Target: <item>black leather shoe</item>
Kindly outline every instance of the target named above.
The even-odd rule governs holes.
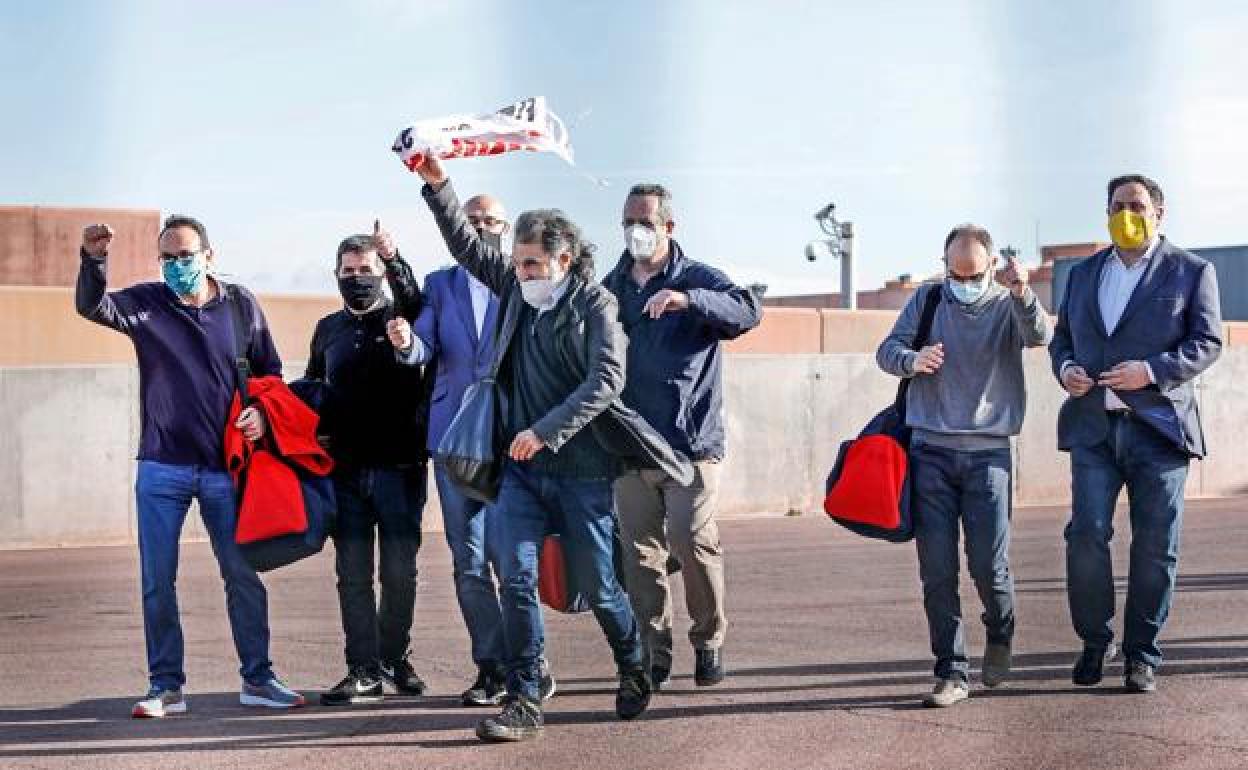
[[[695,683],[699,686],[713,686],[723,681],[725,674],[723,667],[723,658],[721,649],[713,650],[695,650]]]
[[[1072,671],[1072,680],[1075,685],[1084,686],[1094,686],[1101,683],[1103,676],[1103,666],[1108,657],[1106,648],[1090,647],[1085,647],[1079,658],[1076,662]]]
[[[1151,693],[1156,691],[1156,684],[1155,669],[1149,664],[1139,661],[1133,661],[1128,664],[1124,679],[1125,688],[1130,692],[1139,693]]]
[[[622,672],[616,699],[616,712],[621,719],[628,720],[634,719],[645,711],[649,704],[653,690],[649,675],[642,667],[632,670]]]

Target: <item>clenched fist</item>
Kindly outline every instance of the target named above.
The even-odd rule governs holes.
[[[1010,257],[1007,263],[1007,266],[1003,273],[1003,279],[1006,284],[1015,297],[1021,298],[1028,284],[1029,277],[1029,273],[1017,257]]]
[[[509,450],[509,456],[514,460],[519,462],[528,461],[545,447],[544,443],[531,428],[516,435]]]
[[[263,412],[254,406],[249,406],[241,412],[234,426],[242,431],[245,438],[250,441],[258,441],[266,433],[267,423]]]
[[[1087,394],[1095,384],[1082,367],[1072,364],[1064,369],[1061,375],[1061,382],[1064,388],[1074,397],[1081,397]]]
[[[386,323],[387,335],[391,343],[398,352],[407,352],[412,346],[412,334],[409,322],[400,316]]]
[[[415,169],[424,181],[432,187],[438,187],[448,178],[439,158],[434,155],[429,153],[425,153],[419,166]]]
[[[82,248],[88,255],[97,258],[101,258],[107,255],[108,249],[114,237],[114,232],[108,224],[94,224],[84,228]]]
[[[921,348],[914,362],[913,370],[915,374],[932,374],[938,371],[943,364],[943,343],[937,343]]]

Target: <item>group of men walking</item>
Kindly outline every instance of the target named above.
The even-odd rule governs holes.
[[[760,299],[715,268],[689,258],[676,240],[671,195],[660,185],[633,186],[622,211],[623,254],[600,284],[595,277],[594,246],[561,210],[539,208],[510,221],[501,202],[484,194],[461,204],[440,162],[430,157],[419,168],[424,198],[457,266],[431,273],[421,286],[381,223],[340,243],[333,265],[344,307],[317,323],[303,380],[295,386],[320,412],[319,439],[332,457],[339,518],[333,535],[347,676],[320,696],[327,705],[378,701],[387,683],[400,694],[422,694],[426,686],[408,661],[428,464],[473,381],[495,374],[504,399],[502,488],[488,505],[463,494],[445,467],[433,466],[458,598],[478,675],[462,694],[464,705],[502,707],[476,726],[483,741],[525,740],[543,731],[543,705],[556,691],[538,596],[538,559],[547,533],[559,532],[569,566],[609,644],[619,673],[615,712],[625,720],[640,715],[680,661],[673,639],[672,572],[683,578],[695,682],[710,687],[725,678],[724,564],[714,507],[725,450],[721,345],[761,323]],[[1191,380],[1218,358],[1220,320],[1214,268],[1158,235],[1165,204],[1155,182],[1133,174],[1110,181],[1108,206],[1114,246],[1074,268],[1053,330],[1016,259],[998,271],[991,236],[977,225],[958,226],[945,239],[945,280],[927,284],[912,298],[876,355],[882,370],[914,381],[908,392],[919,569],[938,683],[924,703],[945,707],[968,697],[970,676],[958,592],[960,526],[987,633],[982,682],[993,687],[1008,678],[1016,620],[1008,556],[1013,437],[1021,428],[1025,407],[1022,349],[1049,344],[1056,376],[1070,394],[1059,419],[1059,442],[1072,455],[1074,507],[1066,533],[1070,613],[1085,648],[1072,672],[1076,684],[1097,684],[1113,646],[1114,597],[1109,551],[1114,505],[1124,484],[1130,497],[1133,543],[1123,642],[1128,689],[1152,691],[1161,654],[1156,643],[1173,595],[1186,470],[1205,450]],[[159,235],[162,282],[105,290],[110,227],[98,224],[85,230],[76,302],[81,315],[129,335],[139,357],[142,409],[137,508],[150,691],[133,708],[136,717],[186,712],[182,642],[175,591],[179,533],[192,499],[198,500],[222,572],[246,704],[288,709],[305,701],[271,670],[265,588],[233,542],[238,503],[221,451],[240,348],[256,374],[281,375],[281,363],[255,297],[217,277],[206,229],[190,217],[170,217]],[[920,311],[931,292],[940,292],[928,345],[913,350]],[[235,423],[249,440],[261,441],[269,427],[264,411],[251,407]],[[247,339],[234,339],[230,302],[240,303]]]

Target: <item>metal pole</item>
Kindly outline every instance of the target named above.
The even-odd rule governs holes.
[[[841,300],[841,306],[846,309],[857,309],[856,290],[854,276],[854,239],[853,224],[845,221],[842,225],[841,240],[841,278],[840,282]]]

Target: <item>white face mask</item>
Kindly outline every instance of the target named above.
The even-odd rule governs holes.
[[[550,278],[525,280],[520,283],[523,298],[526,303],[537,309],[541,309],[549,303],[556,289],[567,277],[567,273],[561,273],[556,265],[552,261]]]
[[[636,259],[647,260],[654,256],[657,246],[658,236],[656,231],[639,224],[635,224],[626,228],[624,233],[627,251]]]
[[[983,280],[978,283],[966,283],[955,280],[951,275],[947,279],[949,287],[956,300],[964,305],[972,305],[985,295],[990,286],[993,276],[993,268],[990,267],[985,273]]]

